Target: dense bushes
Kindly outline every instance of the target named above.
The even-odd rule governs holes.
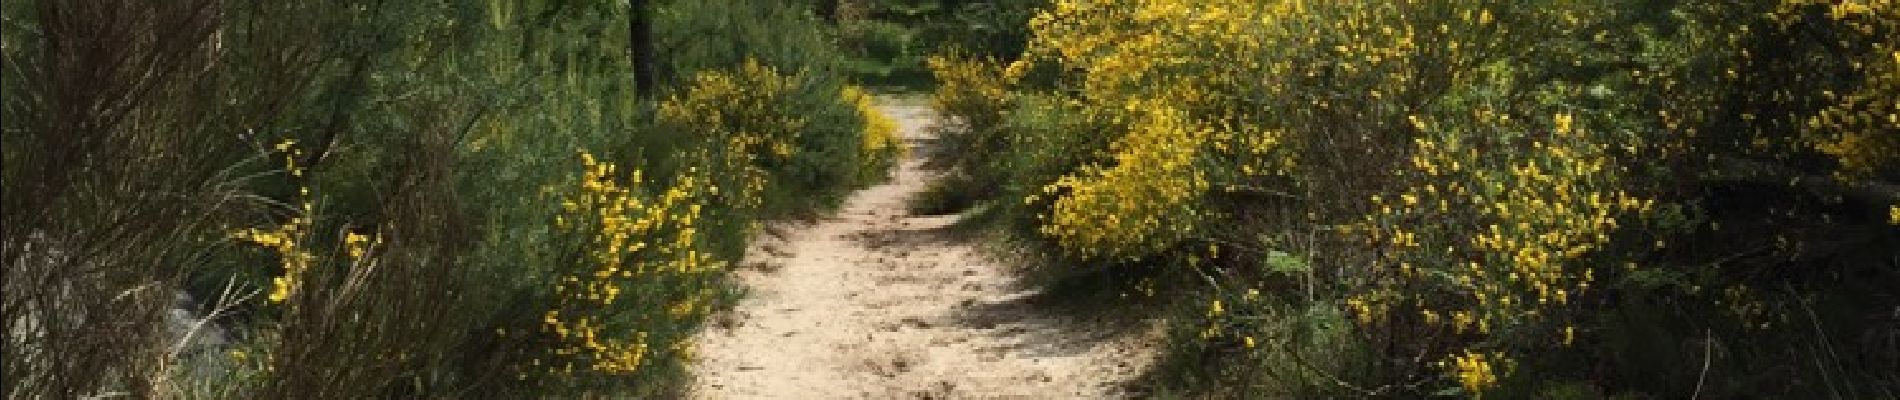
[[[1030,20],[1028,49],[1014,62],[951,55],[931,62],[940,83],[935,104],[959,123],[946,133],[951,166],[978,196],[1027,244],[1055,249],[1073,269],[1162,266],[1202,288],[1163,294],[1180,300],[1173,370],[1158,376],[1187,388],[1291,395],[1578,394],[1894,394],[1900,355],[1873,338],[1891,338],[1900,258],[1887,250],[1897,238],[1889,215],[1899,202],[1887,140],[1900,136],[1893,105],[1894,9],[1888,3],[1560,2],[1183,2],[1058,0]],[[1053,155],[1013,147],[1050,144],[1082,154]]]
[[[736,1],[653,2],[663,87],[656,98],[639,98],[631,80],[626,5],[561,2],[352,2],[317,5],[294,4],[9,2],[4,7],[4,135],[6,385],[9,397],[69,397],[126,392],[137,396],[322,398],[577,395],[655,396],[677,391],[690,348],[685,340],[732,292],[723,279],[759,218],[806,213],[834,204],[844,190],[879,179],[894,157],[893,126],[867,109],[867,95],[837,79],[831,38],[802,3]],[[211,321],[167,319],[176,305]]]
[[[1047,1],[1002,0],[952,1],[936,0],[822,0],[832,8],[828,18],[837,28],[846,71],[864,83],[915,89],[928,88],[931,76],[926,64],[928,56],[949,49],[958,49],[986,56],[1012,56],[1021,52],[1027,40],[1028,30],[1024,23]]]

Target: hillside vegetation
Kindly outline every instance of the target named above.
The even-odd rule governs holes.
[[[1900,207],[1900,7],[1891,1],[1211,1],[1052,0],[1024,19],[991,21],[1025,27],[1020,55],[968,49],[931,58],[937,108],[956,119],[939,160],[959,176],[916,206],[947,211],[968,207],[1034,254],[1051,254],[1038,272],[1055,282],[1083,282],[1117,293],[1130,312],[1157,303],[1170,305],[1171,361],[1152,375],[1163,392],[1201,396],[1330,397],[1336,396],[1884,398],[1900,394]]]
[[[823,393],[997,396],[1013,389],[1204,398],[1900,398],[1900,3],[1892,0],[1106,0],[156,1],[17,0],[0,4],[0,327],[5,335],[0,383],[8,398],[384,398],[687,397],[696,371],[712,370],[735,393],[778,393],[870,371],[882,380],[830,385]],[[746,300],[764,316],[727,315],[714,368],[690,368],[706,326],[753,288],[825,288]],[[853,212],[780,239],[819,250],[800,254],[751,242],[770,220],[819,218],[850,199]],[[934,111],[891,120],[862,85],[926,92]],[[897,183],[849,195],[885,180],[913,143],[928,162],[904,164]],[[1025,329],[1020,322],[1110,321]],[[731,272],[742,262],[758,270],[739,283]],[[786,353],[757,364],[754,347]]]
[[[836,206],[848,190],[882,179],[897,151],[892,124],[870,107],[868,94],[840,78],[834,29],[815,18],[811,1],[373,1],[307,2],[182,0],[178,1],[11,1],[0,7],[4,145],[5,387],[8,398],[75,398],[98,395],[204,398],[403,398],[673,396],[683,387],[688,336],[735,294],[725,275],[762,218],[812,215]]]

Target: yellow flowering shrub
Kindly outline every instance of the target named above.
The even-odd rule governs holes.
[[[861,87],[853,85],[846,85],[840,89],[840,95],[843,101],[853,106],[858,116],[864,121],[859,145],[860,170],[874,177],[881,177],[893,162],[904,157],[907,151],[898,135],[898,123],[875,107],[872,95]]]
[[[1900,180],[1900,105],[1900,50],[1900,3],[1885,1],[1784,0],[1748,4],[1745,8],[1692,2],[1694,13],[1686,22],[1700,35],[1685,41],[1683,47],[1668,50],[1701,55],[1676,70],[1644,77],[1673,98],[1660,115],[1681,137],[1697,139],[1706,152],[1784,163],[1806,171],[1829,172],[1842,181]],[[1817,163],[1809,155],[1817,155],[1826,162]]]
[[[291,201],[296,205],[286,221],[271,227],[237,229],[228,236],[236,242],[260,248],[276,259],[279,270],[272,272],[262,305],[270,307],[269,323],[257,326],[255,342],[241,342],[228,351],[232,363],[245,373],[279,374],[290,368],[283,364],[292,360],[307,361],[298,356],[312,348],[299,345],[308,343],[286,338],[322,337],[340,331],[365,327],[361,311],[353,312],[354,320],[343,322],[332,319],[339,308],[353,306],[367,287],[378,287],[369,279],[390,279],[385,276],[367,278],[384,263],[381,236],[344,229],[335,241],[336,247],[323,247],[316,223],[320,218],[313,193],[307,180],[307,168],[296,163],[304,154],[294,139],[286,139],[273,147],[282,157],[283,171],[295,184],[297,191]],[[367,351],[382,366],[402,364],[411,360],[408,353],[381,348]],[[220,302],[243,302],[251,296],[241,294]],[[340,283],[333,280],[338,275],[347,276]],[[274,375],[270,379],[285,379]]]
[[[1006,109],[1009,98],[1008,84],[1012,80],[1004,74],[1004,67],[999,61],[992,59],[974,59],[964,58],[954,53],[928,57],[926,63],[938,85],[932,96],[932,106],[945,115],[954,118],[969,130],[981,131],[990,129],[1002,122],[1001,112]]]
[[[1648,145],[1638,136],[1584,129],[1572,112],[1546,113],[1539,122],[1522,118],[1528,107],[1489,97],[1491,103],[1445,98],[1514,90],[1514,71],[1498,69],[1510,57],[1563,57],[1529,52],[1520,37],[1581,38],[1608,9],[1592,6],[1543,7],[1529,1],[1218,1],[1058,0],[1029,22],[1033,37],[1023,60],[972,75],[1014,78],[1047,63],[1075,77],[1059,81],[1055,96],[1070,96],[1092,118],[1111,121],[1120,129],[1099,162],[1084,163],[1021,201],[1028,205],[1047,204],[1036,231],[1074,257],[1132,259],[1174,251],[1187,266],[1224,266],[1293,256],[1254,247],[1268,225],[1237,229],[1218,225],[1271,214],[1259,203],[1229,203],[1249,195],[1323,202],[1360,190],[1357,201],[1296,206],[1306,220],[1374,239],[1379,268],[1346,270],[1340,300],[1348,317],[1370,331],[1400,311],[1447,333],[1447,341],[1422,336],[1429,358],[1463,366],[1446,375],[1477,394],[1508,372],[1488,366],[1509,358],[1507,345],[1477,357],[1464,344],[1518,344],[1542,338],[1555,346],[1575,341],[1566,310],[1592,285],[1597,252],[1607,247],[1625,219],[1646,213],[1655,203],[1625,191],[1620,156]],[[1224,295],[1210,304],[1202,340],[1258,341],[1235,314],[1265,303]],[[972,91],[959,81],[937,95],[949,99],[1010,97],[1010,88]],[[1547,99],[1580,98],[1583,89],[1569,88],[1539,95]]]
[[[309,200],[309,188],[299,186],[298,206],[301,213],[279,226],[272,229],[249,228],[234,232],[232,236],[237,241],[258,245],[271,250],[279,256],[283,273],[273,278],[271,289],[267,297],[270,302],[279,303],[286,301],[295,287],[301,282],[301,277],[315,259],[313,255],[301,248],[310,229],[310,217],[314,205]],[[294,140],[286,140],[275,146],[276,151],[283,153],[284,169],[294,176],[301,177],[304,169],[296,165],[296,159],[302,155],[301,148],[296,148]]]
[[[1033,36],[1024,59],[1009,64],[1000,72],[1005,81],[1018,79],[1037,64],[1049,63],[1083,76],[1071,102],[1081,106],[1086,118],[1119,126],[1100,163],[1089,163],[1022,199],[1026,205],[1049,200],[1050,209],[1040,214],[1040,232],[1073,255],[1089,258],[1135,258],[1164,251],[1198,235],[1200,222],[1219,217],[1216,210],[1201,206],[1207,191],[1275,191],[1266,182],[1290,174],[1298,158],[1288,137],[1248,99],[1261,85],[1261,79],[1280,72],[1260,63],[1264,51],[1277,45],[1276,36],[1263,34],[1282,27],[1276,13],[1286,12],[1288,4],[1243,1],[1185,2],[1122,1],[1059,1],[1029,21]]]
[[[1037,204],[1049,199],[1049,210],[1038,215],[1040,232],[1073,255],[1088,258],[1133,258],[1160,253],[1190,238],[1206,234],[1198,230],[1203,222],[1222,218],[1218,211],[1203,204],[1209,191],[1231,192],[1261,190],[1260,179],[1287,175],[1295,166],[1297,157],[1284,151],[1281,134],[1227,119],[1199,120],[1161,100],[1130,100],[1131,119],[1124,134],[1111,141],[1102,163],[1088,163],[1042,187],[1041,192],[1027,195],[1023,204]]]
[[[1386,274],[1374,287],[1347,297],[1348,307],[1363,325],[1382,325],[1399,312],[1431,329],[1474,338],[1507,333],[1518,338],[1540,336],[1555,344],[1568,345],[1575,339],[1568,310],[1574,309],[1573,301],[1589,291],[1604,259],[1596,257],[1626,221],[1650,211],[1655,203],[1622,190],[1607,136],[1581,127],[1572,114],[1556,113],[1548,123],[1512,120],[1482,108],[1467,120],[1451,121],[1419,117],[1412,119],[1421,133],[1411,159],[1418,184],[1391,196],[1374,196],[1377,212],[1365,217],[1373,240],[1384,250]],[[1460,358],[1459,365],[1483,361]],[[1622,142],[1634,145],[1635,138],[1623,138]]]
[[[1821,93],[1827,105],[1804,118],[1801,137],[1817,149],[1838,161],[1837,176],[1845,180],[1876,178],[1900,179],[1900,1],[1860,1],[1822,2],[1807,0],[1784,0],[1778,9],[1778,18],[1784,29],[1797,20],[1802,8],[1825,6],[1832,23],[1851,34],[1858,43],[1851,51],[1849,68],[1860,76],[1850,90],[1837,93],[1827,89]]]
[[[999,132],[983,132],[1004,145],[1059,143],[1092,151],[1080,157],[1028,157],[1029,149],[975,153],[958,164],[982,173],[1036,175],[1041,181],[1003,180],[1007,214],[1043,244],[1088,266],[1102,260],[1181,266],[1208,289],[1190,293],[1181,339],[1201,349],[1258,349],[1238,353],[1275,363],[1295,344],[1326,350],[1352,348],[1279,331],[1299,323],[1262,322],[1293,312],[1319,326],[1342,320],[1365,354],[1363,364],[1303,365],[1287,373],[1336,372],[1344,379],[1321,379],[1319,394],[1390,395],[1396,386],[1471,395],[1521,395],[1543,378],[1591,375],[1553,370],[1513,379],[1520,363],[1541,367],[1582,353],[1636,367],[1645,363],[1609,353],[1641,345],[1611,342],[1647,328],[1605,319],[1615,301],[1637,297],[1688,305],[1667,315],[1720,316],[1754,327],[1781,316],[1759,281],[1735,282],[1734,257],[1750,258],[1749,281],[1767,275],[1812,284],[1749,248],[1670,246],[1679,235],[1716,242],[1734,234],[1714,219],[1748,220],[1759,204],[1724,197],[1761,191],[1854,208],[1852,213],[1793,206],[1768,210],[1781,219],[1815,219],[1812,232],[1776,232],[1772,253],[1834,260],[1802,249],[1797,235],[1834,231],[1877,242],[1882,236],[1839,227],[1861,223],[1867,194],[1828,195],[1805,177],[1825,171],[1849,186],[1900,180],[1900,51],[1900,10],[1893,1],[1668,2],[1452,1],[1054,0],[1029,21],[1029,47],[1017,61],[936,59],[939,111]],[[1723,160],[1779,163],[1795,174],[1726,171]],[[1261,365],[1227,366],[1218,379],[1257,374]],[[1734,288],[1724,300],[1701,294],[1703,282]],[[1296,296],[1260,295],[1258,289],[1300,287]],[[1856,265],[1856,273],[1886,276],[1882,265]],[[1900,214],[1890,200],[1873,195],[1879,210]],[[1365,375],[1388,385],[1359,385]]]
[[[633,376],[654,357],[683,357],[684,336],[677,331],[694,324],[710,311],[711,283],[724,266],[704,249],[698,229],[704,207],[706,183],[696,170],[676,178],[675,182],[658,193],[648,193],[641,171],[622,172],[612,163],[596,160],[591,153],[581,152],[583,172],[577,186],[561,197],[561,211],[555,222],[556,228],[579,239],[583,269],[554,282],[555,303],[543,318],[543,331],[560,342],[546,361],[535,359],[532,363],[545,366],[554,376],[573,376],[577,370],[590,376]]]
[[[658,125],[664,130],[680,133],[704,146],[692,146],[680,154],[680,162],[709,168],[709,190],[738,215],[779,212],[788,209],[820,207],[829,199],[836,200],[843,189],[881,178],[903,148],[896,137],[897,124],[874,107],[871,95],[860,87],[833,84],[803,72],[787,74],[750,59],[735,69],[707,71],[697,74],[688,86],[659,103]]]
[[[1083,256],[1128,257],[1151,254],[1175,243],[1192,230],[1199,212],[1196,208],[1200,195],[1208,189],[1206,174],[1195,165],[1198,146],[1209,134],[1209,129],[1193,125],[1180,111],[1158,104],[1147,108],[1147,113],[1132,131],[1114,144],[1115,164],[1108,166],[1087,165],[1075,174],[1063,177],[1044,188],[1044,193],[1060,196],[1043,220],[1042,233],[1054,239],[1064,249]]]
[[[1023,61],[1009,65],[1009,75],[1020,75],[1032,62],[1055,62],[1085,75],[1080,88],[1084,97],[1108,107],[1130,106],[1129,100],[1152,97],[1167,97],[1179,106],[1193,105],[1221,107],[1245,94],[1235,88],[1257,86],[1261,79],[1275,79],[1274,74],[1290,73],[1289,64],[1267,65],[1266,51],[1285,44],[1280,34],[1299,27],[1290,25],[1289,13],[1301,11],[1302,1],[1269,2],[1224,0],[1202,2],[1114,0],[1060,0],[1028,22],[1033,36]]]
[[[262,247],[274,253],[280,261],[281,273],[273,277],[266,299],[272,303],[284,303],[305,283],[303,277],[318,261],[318,255],[308,249],[315,209],[310,189],[306,186],[299,186],[296,199],[297,213],[284,223],[268,229],[250,228],[235,231],[230,236],[236,241]],[[342,242],[344,252],[352,262],[363,262],[372,244],[370,236],[352,232],[346,232]],[[294,140],[286,140],[273,147],[282,154],[284,169],[291,177],[304,177],[305,168],[298,165],[296,160],[304,155]]]
[[[734,71],[711,71],[698,74],[683,92],[665,99],[659,104],[658,113],[662,126],[690,131],[709,144],[707,156],[714,171],[711,189],[732,199],[731,205],[737,210],[750,210],[759,207],[772,169],[790,162],[797,155],[799,135],[807,128],[807,121],[783,106],[795,89],[797,77],[782,75],[774,68],[749,60]]]
[[[782,199],[783,190],[834,190],[875,171],[883,171],[901,150],[896,123],[874,108],[870,94],[861,88],[823,86],[801,73],[787,74],[750,59],[733,69],[700,72],[684,87],[658,102],[655,125],[665,134],[680,134],[679,154],[665,155],[680,167],[668,175],[653,177],[639,169],[625,170],[586,151],[580,153],[581,174],[572,185],[551,190],[561,207],[553,222],[563,242],[571,246],[573,264],[550,282],[554,300],[539,318],[538,334],[556,342],[548,352],[530,360],[523,372],[577,383],[653,377],[652,372],[675,369],[692,355],[689,336],[718,303],[728,245],[741,241],[756,217]]]
[[[1481,398],[1484,391],[1496,385],[1499,375],[1503,375],[1497,371],[1508,365],[1509,359],[1497,354],[1488,354],[1468,351],[1460,355],[1452,356],[1452,362],[1448,366],[1463,388],[1468,392],[1474,394],[1473,398]]]
[[[997,157],[972,157],[967,155],[995,155],[1005,153],[1012,143],[1009,131],[1003,128],[1007,112],[1017,100],[1009,89],[1019,75],[1007,72],[1002,61],[991,58],[972,58],[957,51],[927,57],[926,64],[937,82],[931,104],[944,118],[944,123],[937,127],[939,134],[934,160],[943,164],[976,192],[995,193],[1011,175],[994,163]]]

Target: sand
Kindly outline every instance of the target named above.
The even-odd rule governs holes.
[[[879,98],[880,109],[896,120],[913,157],[902,161],[889,182],[853,193],[837,214],[814,222],[775,222],[752,246],[737,275],[749,294],[695,338],[693,398],[717,399],[950,398],[1110,398],[1130,396],[1128,382],[1155,360],[1157,338],[1153,327],[1105,326],[1031,304],[1037,290],[1021,283],[1013,268],[991,256],[982,239],[965,238],[946,231],[959,216],[909,215],[905,201],[937,177],[916,155],[931,142],[936,115],[921,101]]]

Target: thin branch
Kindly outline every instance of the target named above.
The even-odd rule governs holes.
[[[255,288],[239,293],[237,292],[235,275],[228,279],[216,302],[213,310],[197,321],[175,345],[168,354],[168,359],[177,359],[196,335],[213,320],[227,316],[238,306],[250,300],[262,290]]]
[[[1691,400],[1698,400],[1706,381],[1707,375],[1711,365],[1712,357],[1712,342],[1713,344],[1712,333],[1707,329],[1705,329],[1705,355],[1694,391],[1691,396]]]

